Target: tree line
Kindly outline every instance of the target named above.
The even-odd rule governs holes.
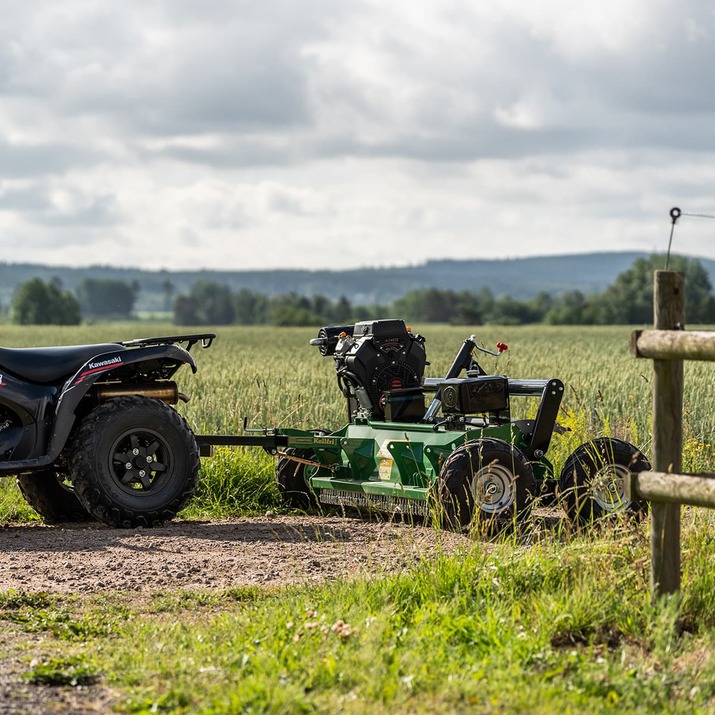
[[[416,289],[388,305],[353,305],[345,296],[334,301],[320,294],[309,297],[294,294],[269,296],[244,289],[234,292],[224,285],[209,281],[195,282],[188,295],[179,297],[175,303],[174,322],[180,325],[242,325],[310,326],[348,323],[358,320],[390,316],[402,318],[409,322],[433,322],[471,325],[490,324],[511,325],[541,323],[557,325],[639,324],[652,322],[653,271],[664,266],[664,256],[655,255],[637,259],[630,268],[617,276],[614,282],[601,292],[585,293],[575,290],[557,294],[542,292],[532,299],[521,301],[509,296],[495,297],[487,286],[476,292],[433,288]],[[675,256],[670,258],[670,269],[684,272],[686,279],[686,304],[689,323],[715,323],[715,299],[707,272],[698,260]]]
[[[359,320],[390,316],[402,318],[409,322],[434,322],[471,325],[490,324],[512,325],[538,323],[560,325],[639,324],[652,322],[652,272],[664,265],[664,257],[655,255],[647,259],[639,258],[603,291],[589,293],[573,290],[558,294],[542,292],[532,299],[522,301],[509,296],[494,296],[488,287],[473,291],[432,288],[417,288],[387,305],[353,304],[346,296],[334,300],[322,295],[305,296],[294,293],[270,296],[245,289],[234,291],[222,284],[205,280],[194,283],[188,293],[177,297],[173,304],[173,318],[176,325],[248,325],[311,326],[349,323]],[[10,309],[12,321],[22,324],[78,324],[83,319],[113,319],[131,317],[140,285],[111,279],[84,279],[75,292],[63,290],[59,280],[44,281],[35,277],[19,286]],[[675,256],[670,258],[670,267],[686,274],[686,314],[690,323],[715,323],[715,299],[707,272],[698,260]]]
[[[39,324],[78,325],[83,319],[102,320],[126,318],[131,316],[140,287],[136,282],[132,283],[111,279],[85,279],[77,287],[75,292],[64,290],[59,279],[44,281],[39,278],[33,278],[20,285],[14,295],[10,308],[10,318],[17,324]]]
[[[177,298],[174,309],[174,322],[179,325],[226,325],[230,324],[253,325],[300,326],[349,323],[363,316],[376,317],[384,313],[389,308],[376,305],[365,306],[352,304],[345,296],[334,301],[322,295],[304,296],[293,293],[283,295],[269,296],[243,289],[233,293],[227,286],[210,281],[198,281],[192,287],[188,295]]]

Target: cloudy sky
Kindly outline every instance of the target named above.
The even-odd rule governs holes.
[[[603,0],[589,4],[563,0],[193,0],[0,0],[0,260],[72,265],[111,264],[158,269],[376,266],[414,264],[431,258],[510,257],[608,250],[666,250],[670,207],[715,214],[715,6],[708,0]],[[715,258],[715,221],[683,218],[674,236],[677,252]]]

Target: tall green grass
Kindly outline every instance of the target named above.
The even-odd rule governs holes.
[[[558,470],[572,450],[587,439],[604,434],[630,440],[648,454],[650,448],[652,368],[649,361],[633,359],[628,353],[629,327],[494,327],[467,328],[429,325],[413,327],[425,335],[429,362],[428,374],[433,377],[445,374],[459,346],[472,330],[487,348],[502,340],[511,348],[499,358],[484,355],[480,358],[486,371],[522,378],[561,378],[567,387],[558,422],[571,430],[554,438],[549,456]],[[345,403],[337,388],[333,362],[307,344],[316,331],[308,328],[220,327],[215,343],[209,350],[194,349],[198,373],[183,368],[177,377],[181,389],[192,398],[181,410],[197,433],[240,434],[246,418],[250,427],[340,428],[347,418]],[[203,516],[251,513],[274,504],[271,494],[272,469],[268,458],[259,450],[250,450],[244,457],[240,450],[233,456],[219,456],[214,463],[204,461],[200,496],[190,513]],[[688,363],[686,369],[684,469],[707,469],[713,455],[712,436],[715,432],[715,384],[710,363]],[[136,323],[64,328],[3,326],[3,345],[22,346],[116,341],[176,332],[176,326],[144,323],[138,336]],[[16,489],[10,480],[0,480],[0,521],[31,519],[31,513],[22,506]],[[534,416],[537,402],[529,397],[512,400],[516,415]]]

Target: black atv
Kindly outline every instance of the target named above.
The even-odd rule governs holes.
[[[215,337],[214,333],[149,338],[116,343],[36,348],[0,348],[0,476],[16,476],[24,498],[49,523],[95,519],[116,527],[152,526],[172,519],[192,496],[198,480],[199,458],[195,437],[183,417],[171,406],[188,399],[171,379],[181,366],[188,363],[194,373],[197,366],[189,350],[197,343],[207,349]]]

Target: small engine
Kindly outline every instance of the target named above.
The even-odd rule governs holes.
[[[388,319],[360,322],[352,326],[338,326],[321,328],[317,338],[310,343],[319,346],[321,354],[334,356],[340,389],[348,400],[350,419],[361,417],[411,422],[419,421],[425,414],[422,386],[426,357],[423,337],[412,333],[402,320]]]

